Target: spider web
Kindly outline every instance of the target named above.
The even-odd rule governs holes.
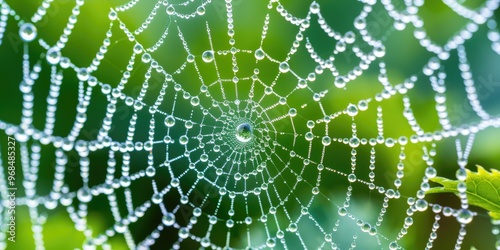
[[[486,213],[470,210],[465,192],[460,193],[460,201],[438,199],[424,193],[432,186],[428,179],[438,175],[465,180],[465,171],[474,142],[480,134],[500,126],[500,120],[491,109],[493,97],[482,100],[479,87],[493,88],[496,84],[481,85],[473,70],[469,41],[478,39],[498,63],[500,37],[493,17],[500,1],[490,0],[470,8],[460,1],[446,0],[442,4],[460,20],[460,25],[442,41],[434,41],[427,22],[419,13],[424,11],[424,1],[361,1],[342,5],[319,1],[198,1],[133,1],[114,6],[76,1],[57,36],[43,28],[56,9],[69,2],[44,0],[29,18],[20,14],[20,9],[1,0],[0,39],[4,55],[12,52],[6,41],[12,42],[11,34],[19,29],[22,56],[14,54],[22,68],[17,77],[2,84],[16,87],[20,98],[9,105],[21,105],[16,117],[1,115],[0,128],[6,135],[14,136],[18,145],[17,198],[18,217],[29,216],[28,224],[18,224],[18,231],[31,229],[32,241],[38,250],[49,244],[47,226],[56,214],[64,214],[83,238],[79,246],[84,249],[113,248],[113,240],[122,240],[131,249],[164,248],[303,248],[366,249],[431,248],[440,238],[450,248],[460,249],[472,233],[466,229]],[[0,246],[16,248],[16,244],[8,241],[9,203],[6,157],[3,149],[0,179],[2,233]],[[85,16],[105,17],[100,27],[76,38]],[[93,54],[79,53],[72,41],[77,39],[100,44]],[[400,41],[417,48],[423,59],[410,60]],[[470,110],[467,117],[457,117],[454,102]],[[438,151],[445,156],[447,162],[436,157]],[[410,68],[397,64],[411,61]],[[499,228],[492,227],[494,236]]]

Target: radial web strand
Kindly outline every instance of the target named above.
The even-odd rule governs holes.
[[[59,246],[86,249],[191,249],[195,248],[278,249],[432,249],[500,248],[499,226],[483,210],[469,205],[465,189],[466,169],[473,169],[487,157],[496,159],[500,122],[498,67],[500,63],[500,36],[496,20],[500,1],[421,0],[299,1],[187,0],[77,1],[0,1],[0,54],[3,63],[2,70],[0,177],[1,219],[0,249],[49,249]],[[425,193],[436,184],[429,180],[437,175],[459,180],[458,197]],[[11,184],[8,152],[8,138],[15,138],[15,183]],[[12,242],[9,223],[13,204],[16,210],[16,242]],[[16,186],[14,205],[9,190]],[[61,241],[62,230],[69,232]]]

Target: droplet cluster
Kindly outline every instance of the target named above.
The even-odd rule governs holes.
[[[67,49],[86,1],[76,0],[59,35],[50,40],[44,37],[45,22],[59,3],[44,0],[31,18],[24,19],[4,1],[0,0],[0,43],[4,42],[9,17],[14,19],[22,47],[22,78],[17,82],[22,98],[19,125],[0,120],[0,129],[17,140],[23,182],[18,182],[25,196],[16,198],[16,204],[29,207],[35,246],[44,249],[43,228],[50,216],[44,210],[64,209],[78,231],[84,235],[83,249],[111,248],[110,242],[122,235],[128,248],[146,249],[161,245],[167,231],[170,248],[178,249],[194,242],[204,248],[365,248],[369,247],[394,249],[409,248],[405,241],[422,213],[433,218],[425,248],[430,249],[437,238],[443,217],[451,217],[461,226],[453,248],[460,249],[467,235],[468,226],[478,214],[469,204],[466,181],[469,159],[477,134],[488,128],[500,128],[500,122],[484,105],[467,44],[482,28],[493,53],[500,54],[500,37],[494,15],[500,3],[490,0],[473,10],[454,0],[442,1],[448,8],[467,22],[441,46],[425,31],[428,26],[418,14],[425,1],[406,1],[398,5],[392,1],[365,0],[350,24],[351,29],[343,33],[326,17],[331,11],[315,0],[307,4],[304,15],[297,16],[278,0],[270,0],[261,23],[253,22],[262,29],[257,42],[250,47],[240,37],[246,31],[239,28],[239,12],[249,6],[240,1],[157,1],[134,26],[128,22],[126,16],[140,9],[147,1],[133,0],[105,11],[110,24],[102,35],[95,56],[85,64],[71,57]],[[441,166],[434,162],[441,142],[454,138],[457,154],[456,173],[459,207],[431,204],[428,193],[432,179],[440,175]],[[430,57],[410,75],[394,77],[389,68],[392,48],[386,47],[387,37],[407,31]],[[477,123],[452,121],[447,70],[450,60],[456,57],[467,104],[479,119]],[[438,128],[430,129],[421,122],[414,93],[420,91],[418,84],[429,84]],[[108,52],[126,43],[128,61],[119,64],[117,80],[110,83],[99,71],[110,62]],[[294,29],[293,40],[284,42],[286,53],[280,55],[272,48],[270,35],[278,18]],[[101,231],[92,227],[93,205],[107,199],[113,223]],[[52,184],[48,193],[40,193],[39,184],[47,147],[54,159]],[[60,117],[61,95],[68,84],[75,91],[76,103],[73,117]],[[155,227],[142,239],[134,237],[135,226],[154,210],[161,212]],[[40,93],[34,93],[46,74],[48,83],[43,127],[34,122],[39,115],[35,104]],[[372,24],[379,6],[387,17],[391,26],[375,35]],[[346,102],[340,96],[362,87],[363,80],[377,86],[377,91],[366,97],[363,91]],[[322,32],[331,51],[324,53],[310,30]],[[407,208],[397,220],[388,212],[397,199]],[[165,27],[151,43],[145,42],[156,22],[165,22]],[[370,210],[363,214],[358,203],[360,193],[370,195]],[[192,31],[184,23],[202,23],[203,29],[194,31],[204,42],[194,44]],[[177,43],[181,55],[163,55],[163,49]],[[495,248],[500,249],[500,230],[496,224],[491,232],[498,239]],[[60,132],[59,120],[67,120],[71,125],[68,131]],[[0,171],[0,190],[7,190],[4,171]],[[106,173],[101,181],[93,177],[96,167]],[[163,56],[180,61],[175,67],[165,62]],[[102,110],[98,125],[93,124],[96,109]],[[0,234],[0,249],[7,246],[4,234]],[[306,235],[307,230],[318,236],[313,243]],[[78,177],[77,185],[69,182],[72,172]],[[95,98],[104,103],[102,107],[93,106]],[[244,231],[249,239],[234,239]],[[215,17],[220,17],[223,28],[216,26]],[[390,114],[395,102],[400,113]],[[43,52],[39,55],[33,55],[32,47]],[[106,155],[105,159],[96,160],[97,153]],[[346,58],[353,61],[348,68],[344,64]],[[393,153],[389,162],[384,151]],[[406,183],[418,183],[410,190]],[[137,189],[143,197],[137,200]]]

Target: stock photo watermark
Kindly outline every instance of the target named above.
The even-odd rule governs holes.
[[[6,206],[7,210],[8,222],[8,228],[7,232],[8,236],[8,240],[12,242],[16,242],[16,194],[17,190],[16,185],[16,141],[14,137],[8,135],[7,142],[7,185],[8,199],[7,201],[8,205]]]

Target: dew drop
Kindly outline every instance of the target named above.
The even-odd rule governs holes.
[[[193,209],[193,214],[196,218],[197,217],[201,216],[202,212],[202,210],[198,207],[197,207]]]
[[[457,185],[457,190],[461,193],[462,193],[466,192],[467,188],[467,186],[465,182],[459,182]]]
[[[26,42],[30,42],[34,40],[36,38],[37,34],[37,28],[31,23],[24,23],[20,28],[19,30],[19,34],[22,40]]]
[[[324,239],[326,242],[331,242],[332,240],[332,235],[330,234],[325,234]]]
[[[368,102],[366,100],[362,100],[358,102],[358,109],[362,111],[364,111],[368,109]]]
[[[93,87],[97,85],[98,81],[96,77],[92,76],[90,76],[88,82],[89,86]]]
[[[118,16],[117,17],[117,12],[113,10],[111,10],[108,15],[108,18],[112,21],[116,20]]]
[[[209,223],[213,225],[217,223],[217,217],[212,215],[212,216],[209,217]]]
[[[472,221],[473,217],[473,215],[471,211],[467,209],[460,209],[457,214],[457,221],[462,224],[468,224]]]
[[[338,210],[338,214],[341,216],[345,216],[347,213],[347,209],[344,207],[340,207]]]
[[[352,117],[357,115],[358,113],[358,108],[353,104],[349,104],[346,111],[347,114]]]
[[[164,137],[163,138],[163,142],[167,144],[170,143],[174,142],[173,141],[171,136],[167,135]]]
[[[276,214],[277,210],[276,211],[276,207],[272,206],[274,207],[270,207],[269,212],[271,214]]]
[[[314,138],[314,136],[312,132],[307,132],[305,135],[305,139],[308,141],[312,141]]]
[[[309,213],[308,208],[309,207],[302,207],[301,212],[302,215],[307,215]]]
[[[237,181],[241,180],[242,176],[240,173],[235,173],[237,174],[233,174],[235,175],[233,176],[236,181]],[[235,196],[233,195],[235,194],[230,192],[230,196]]]
[[[375,47],[373,52],[375,56],[379,58],[384,56],[386,52],[385,48],[384,46],[380,44],[381,45],[379,45]]]
[[[284,232],[281,230],[279,230],[276,235],[277,238],[279,239],[283,239],[284,237]]]
[[[203,51],[202,58],[205,63],[209,63],[213,61],[214,59],[214,52],[212,50],[208,50],[204,52]]]
[[[162,223],[166,226],[172,226],[175,222],[175,218],[174,214],[170,213],[167,213],[167,214],[163,216],[162,221]]]
[[[329,146],[331,143],[331,138],[328,136],[324,136],[322,139],[322,144],[325,146]]]
[[[189,138],[185,135],[183,135],[179,137],[179,142],[181,145],[185,145],[189,142]]]
[[[164,122],[167,127],[173,127],[175,124],[175,119],[172,115],[168,115],[165,119]]]
[[[259,49],[256,50],[254,54],[255,58],[258,60],[263,60],[265,56],[265,54],[263,50],[259,48]]]
[[[267,215],[263,215],[260,217],[260,221],[264,223],[267,222]]]
[[[80,189],[79,189],[77,193],[77,197],[79,201],[84,202],[90,202],[92,199],[92,195],[89,188],[88,187],[84,187]]]
[[[201,239],[201,246],[205,248],[208,248],[209,247],[211,243],[209,239],[205,237]]]
[[[242,123],[238,125],[236,129],[235,135],[238,141],[243,142],[247,142],[251,140],[253,135],[252,131],[252,127],[247,123]]]
[[[356,137],[352,137],[349,141],[349,146],[352,148],[357,148],[360,144],[360,140]]]
[[[285,105],[287,101],[288,100],[284,97],[281,97],[279,100],[279,104],[281,105]]]
[[[395,194],[394,190],[392,189],[388,189],[385,194],[386,194],[387,197],[391,199],[394,198]]]
[[[50,210],[52,210],[56,208],[58,204],[57,201],[51,198],[49,199],[47,199],[44,203],[45,207]]]
[[[148,141],[144,143],[144,149],[145,151],[149,151],[152,150],[153,146],[152,142],[150,141]]]
[[[77,76],[80,81],[86,81],[88,80],[90,75],[86,67],[83,67],[79,69],[77,73]]]
[[[320,9],[320,5],[316,2],[313,2],[310,6],[310,11],[312,14],[316,14],[319,13]]]
[[[163,198],[161,194],[159,193],[155,193],[152,197],[152,201],[154,204],[158,204],[162,202],[163,200]]]
[[[273,93],[273,88],[269,86],[265,88],[264,91],[266,95],[269,95]]]
[[[175,12],[175,7],[174,9],[173,5],[169,5],[166,9],[166,13],[169,15],[173,15]]]
[[[314,128],[315,124],[315,122],[311,120],[309,120],[308,122],[307,120],[306,126],[309,128]]]
[[[346,31],[344,38],[346,43],[351,44],[355,42],[355,37],[356,39],[355,33],[352,31],[348,31],[347,33]]]
[[[442,211],[443,211],[443,215],[447,217],[451,216],[453,213],[453,209],[447,206],[445,206]]]
[[[415,204],[415,208],[419,211],[424,211],[426,210],[428,206],[428,202],[427,201],[422,199],[417,199],[419,200],[416,200]]]
[[[338,88],[344,88],[346,85],[346,81],[344,77],[340,76],[336,77],[334,81],[334,85]]]
[[[180,203],[183,204],[187,204],[189,201],[188,196],[184,195],[183,194],[180,198]]]
[[[196,11],[198,15],[204,15],[206,11],[205,7],[201,6],[199,6]]]
[[[47,60],[49,64],[54,65],[58,64],[61,58],[61,53],[59,48],[57,47],[53,47],[49,49],[46,54],[46,60]]]
[[[341,52],[345,51],[346,47],[346,43],[343,41],[338,41],[336,44],[336,50],[340,52]]]
[[[405,23],[401,20],[395,20],[394,24],[393,25],[395,29],[400,31],[405,29],[406,27],[406,23]]]
[[[368,232],[371,228],[370,224],[369,223],[365,223],[361,226],[361,230],[364,232]]]
[[[195,96],[191,98],[190,102],[192,106],[198,106],[200,103],[200,99],[196,96]]]
[[[200,161],[203,162],[207,162],[209,158],[207,154],[205,153],[203,153],[200,157]]]
[[[467,173],[465,169],[463,168],[459,168],[456,172],[456,176],[459,181],[465,181],[467,177]]]
[[[434,204],[432,207],[432,211],[437,214],[438,212],[439,214],[442,210],[442,206],[438,204]]]
[[[398,249],[398,245],[396,241],[392,241],[389,245],[389,249],[392,250],[396,250]]]
[[[183,227],[179,229],[178,234],[180,238],[184,239],[188,237],[189,235],[189,229],[185,227]]]
[[[355,182],[356,182],[357,178],[355,174],[352,173],[348,175],[348,181],[352,183]]]
[[[307,81],[304,79],[300,79],[298,82],[298,87],[302,89],[307,87]]]
[[[70,66],[70,62],[69,58],[65,57],[62,57],[60,61],[60,63],[61,67],[65,69],[69,67]]]
[[[120,184],[122,187],[126,187],[130,186],[131,182],[131,180],[129,176],[122,176],[120,179]]]
[[[365,28],[366,26],[366,21],[365,19],[361,17],[357,17],[354,21],[354,25],[356,29],[361,30]]]
[[[141,58],[142,62],[145,63],[149,63],[151,60],[152,59],[150,54],[148,53],[144,53]]]
[[[175,188],[179,186],[180,182],[181,181],[177,178],[173,178],[170,183],[172,187],[173,187]]]
[[[425,173],[426,177],[431,178],[432,178],[436,177],[437,173],[435,168],[430,166],[431,167],[427,167],[425,171]]]
[[[146,176],[151,177],[153,177],[155,175],[156,171],[154,167],[150,166],[149,165],[146,169]]]
[[[134,108],[137,110],[141,110],[143,107],[143,103],[141,101],[137,100],[136,100],[134,104]]]
[[[266,246],[271,248],[274,247],[275,247],[276,243],[276,241],[272,238],[268,238],[266,242]]]
[[[287,62],[281,62],[279,65],[279,71],[282,73],[286,73],[290,70],[290,66],[289,65]]]
[[[226,227],[228,228],[232,228],[234,225],[234,221],[231,219],[230,219],[226,221]]]
[[[137,43],[138,44],[135,44],[133,48],[134,52],[134,53],[138,54],[142,53],[143,49],[143,46],[141,44]]]
[[[413,218],[411,217],[406,217],[404,223],[406,224],[404,225],[411,226],[413,223]]]
[[[120,221],[118,221],[114,226],[115,231],[119,233],[124,233],[126,230],[126,226]]]

